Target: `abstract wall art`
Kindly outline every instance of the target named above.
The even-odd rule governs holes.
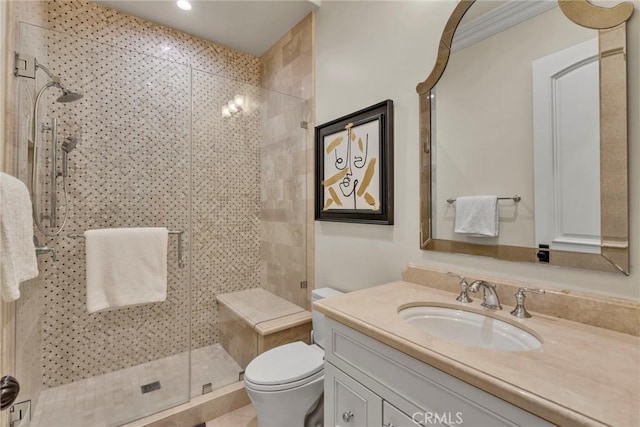
[[[315,180],[315,219],[322,221],[354,222],[393,225],[393,101],[387,100],[380,103],[316,127],[315,132],[316,163]]]

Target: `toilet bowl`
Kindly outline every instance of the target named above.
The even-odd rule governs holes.
[[[246,391],[255,408],[259,427],[301,427],[305,425],[305,417],[316,407],[323,395],[324,381],[324,316],[312,309],[314,344],[309,345],[300,341],[277,347],[261,354],[251,361],[245,370],[244,379]],[[342,292],[329,288],[322,288],[312,291],[313,302]]]

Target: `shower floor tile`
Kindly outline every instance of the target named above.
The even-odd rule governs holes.
[[[213,390],[238,381],[241,369],[219,343],[192,351],[191,386],[189,391],[186,379],[189,375],[188,353],[183,353],[121,370],[45,390],[41,393],[29,427],[109,427],[119,425],[188,401],[189,396],[193,397],[203,394],[203,387]],[[158,381],[161,388],[143,394],[141,386]]]

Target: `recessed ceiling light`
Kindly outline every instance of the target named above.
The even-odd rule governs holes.
[[[187,11],[192,9],[192,6],[188,0],[178,0],[176,4],[180,9],[185,10]]]

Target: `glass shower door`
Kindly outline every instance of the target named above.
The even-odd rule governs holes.
[[[50,88],[42,98],[35,129],[41,153],[39,215],[50,215],[52,165],[51,132],[41,127],[57,118],[59,142],[72,136],[78,143],[68,158],[68,204],[60,184],[57,189],[58,219],[68,211],[69,219],[64,231],[53,237],[37,232],[38,241],[57,250],[57,260],[39,256],[40,277],[22,286],[23,295],[17,302],[16,374],[24,387],[19,400],[31,400],[32,426],[115,426],[162,410],[189,400],[190,340],[190,264],[181,269],[178,262],[178,235],[169,235],[167,296],[164,302],[125,307],[94,313],[87,312],[86,295],[85,246],[82,233],[89,229],[124,227],[166,227],[170,230],[184,232],[182,242],[185,255],[190,243],[191,70],[188,66],[26,24],[21,24],[21,53],[33,55],[70,87],[85,95],[75,103],[56,103],[61,91]],[[39,71],[36,80],[21,80],[20,85],[21,174],[29,170],[28,122],[34,94],[47,82],[47,76]]]

